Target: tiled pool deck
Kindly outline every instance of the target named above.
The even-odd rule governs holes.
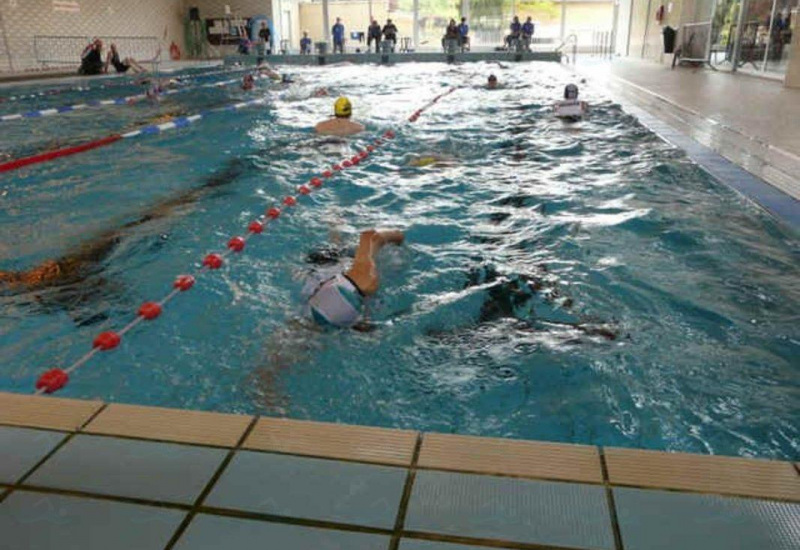
[[[800,468],[789,462],[758,460],[471,437],[127,405],[0,393],[0,549],[148,549],[415,550],[476,550],[480,548],[552,549],[800,549]]]

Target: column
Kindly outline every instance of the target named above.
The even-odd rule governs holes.
[[[790,47],[789,59],[784,83],[786,87],[795,88],[800,88],[800,37],[798,32],[794,32],[792,37],[792,41]]]
[[[419,51],[419,0],[414,0],[413,5],[413,37],[414,47],[415,51]]]
[[[322,0],[323,12],[323,19],[324,35],[324,39],[330,46],[331,40],[331,35],[330,37],[331,28],[329,14],[329,0]]]

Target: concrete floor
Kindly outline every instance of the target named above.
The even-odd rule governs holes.
[[[785,88],[780,82],[739,74],[684,67],[673,70],[668,66],[640,60],[617,60],[605,62],[579,58],[577,71],[608,88],[611,92],[655,115],[671,126],[705,145],[796,199],[800,199],[800,97],[800,90]]]

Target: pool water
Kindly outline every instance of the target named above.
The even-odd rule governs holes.
[[[692,164],[683,153],[653,135],[591,83],[581,86],[592,115],[577,126],[555,121],[550,107],[573,76],[553,63],[501,65],[406,64],[390,67],[289,68],[297,83],[288,87],[258,85],[269,105],[210,117],[191,127],[0,175],[0,270],[27,270],[46,260],[80,252],[91,257],[71,279],[47,288],[5,288],[0,296],[0,390],[28,393],[43,369],[69,364],[88,350],[96,333],[124,326],[142,301],[162,298],[176,275],[195,269],[206,252],[219,251],[257,215],[336,160],[352,154],[451,85],[460,88],[399,133],[392,145],[315,193],[217,271],[169,304],[159,320],[137,326],[116,350],[98,355],[76,372],[62,396],[458,433],[734,455],[797,459],[800,376],[800,248],[796,234]],[[382,288],[368,308],[376,330],[319,332],[302,323],[301,288],[310,269],[307,255],[325,245],[353,249],[360,231],[374,226],[404,229],[406,245],[386,248],[379,256]],[[178,94],[157,106],[142,104],[3,124],[0,151],[40,150],[52,142],[102,137],[169,112],[189,112],[253,97],[231,87]],[[368,132],[348,143],[317,139],[311,127],[330,113],[335,94],[347,95]],[[75,92],[38,101],[36,107],[80,102],[85,96]],[[505,87],[491,92],[481,86],[492,71]],[[329,88],[333,97],[311,98],[318,87]],[[0,113],[16,112],[21,104],[3,103]],[[88,248],[99,235],[106,246]]]

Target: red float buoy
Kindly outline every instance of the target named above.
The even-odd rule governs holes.
[[[342,162],[342,166],[346,168],[352,167],[352,162],[349,160],[345,160]]]
[[[272,219],[275,219],[279,217],[281,212],[279,208],[273,207],[272,207],[267,210],[267,216]]]
[[[329,170],[325,170],[322,174],[323,177],[327,178],[331,178],[333,175],[333,173]]]
[[[372,152],[374,152],[375,148],[375,146],[373,145],[368,145],[367,147],[367,151],[371,153]]]
[[[361,159],[358,155],[355,155],[350,159],[352,164],[354,166],[360,163]]]
[[[314,187],[318,187],[322,186],[322,181],[320,178],[316,177],[315,177],[310,180],[310,184]]]
[[[255,234],[259,234],[263,232],[264,226],[264,224],[258,221],[254,221],[250,223],[248,227],[248,231]]]
[[[298,187],[298,192],[303,195],[307,195],[311,193],[311,189],[307,186],[306,185],[302,185]]]
[[[65,371],[59,368],[53,368],[40,375],[36,382],[36,389],[44,389],[45,393],[52,393],[62,388],[67,384],[69,377]]]
[[[391,130],[388,130],[383,134],[385,138],[389,139],[393,139],[395,137],[395,133]]]
[[[223,265],[223,261],[222,257],[217,254],[212,253],[205,256],[203,260],[202,265],[203,265],[211,269],[219,269]]]
[[[195,281],[194,277],[190,275],[182,275],[178,276],[173,284],[173,287],[183,292],[188,290],[194,285]]]
[[[245,242],[244,237],[236,236],[231,238],[227,244],[228,248],[235,252],[239,252],[243,250],[245,246]]]
[[[331,168],[335,171],[340,171],[342,170],[342,166],[338,165],[340,164],[336,164]]]
[[[160,315],[162,311],[162,307],[159,303],[153,302],[144,302],[140,307],[137,314],[147,320],[152,320],[156,318]]]
[[[295,206],[297,203],[296,197],[288,196],[283,200],[283,204],[289,207]]]
[[[360,151],[358,154],[359,158],[362,160],[367,158],[369,154],[367,151]]]
[[[115,332],[111,331],[107,331],[99,334],[93,341],[93,346],[102,350],[109,350],[114,348],[118,346],[122,338]]]

